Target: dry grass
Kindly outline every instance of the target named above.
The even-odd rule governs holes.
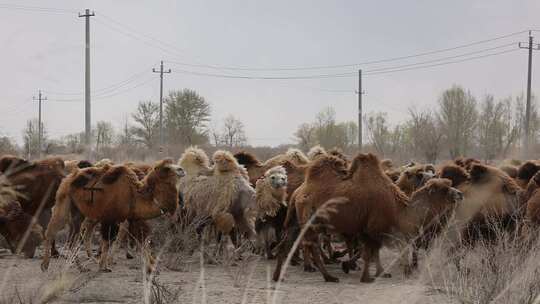
[[[428,286],[460,303],[540,303],[540,239],[534,235],[525,236],[521,233],[506,232],[494,226],[495,238],[490,240],[480,239],[474,247],[451,247],[445,237],[441,237],[435,244],[423,263],[422,278]]]

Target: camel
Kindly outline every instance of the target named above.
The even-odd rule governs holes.
[[[464,202],[460,204],[456,210],[449,234],[450,241],[456,244],[467,244],[474,245],[478,239],[493,240],[496,238],[496,229],[501,228],[505,230],[511,230],[516,228],[517,222],[516,221],[523,217],[524,209],[520,199],[521,189],[514,180],[498,168],[475,163],[471,165],[468,179],[464,180],[463,172],[461,172],[457,181],[453,182],[453,186],[463,192],[464,196]],[[443,167],[440,172],[450,172],[447,168]],[[452,168],[456,174],[455,168]]]
[[[258,247],[262,248],[263,241],[267,259],[273,259],[272,246],[270,238],[270,229],[274,229],[277,241],[281,240],[282,229],[286,214],[287,206],[286,202],[287,194],[287,171],[281,166],[276,166],[265,173],[264,177],[258,180],[256,184],[256,192],[257,212],[255,224],[255,228],[258,238]]]
[[[411,196],[414,191],[418,189],[422,186],[430,179],[434,176],[434,170],[432,173],[431,168],[427,168],[423,165],[414,165],[416,166],[406,168],[401,174],[396,183],[396,184],[407,196]]]
[[[378,264],[376,276],[385,275],[379,259],[379,250],[383,243],[396,246],[396,238],[406,243],[415,241],[419,234],[434,223],[438,223],[437,219],[448,214],[462,197],[461,192],[451,187],[450,180],[435,179],[428,181],[424,187],[413,193],[410,203],[406,196],[384,173],[376,156],[371,154],[359,154],[355,158],[347,175],[343,176],[343,164],[335,159],[328,159],[315,162],[308,172],[305,183],[293,194],[295,202],[297,218],[301,225],[305,224],[313,211],[318,209],[315,224],[324,224],[331,232],[341,234],[348,244],[349,254],[352,255],[352,242],[358,239],[364,244],[363,254],[364,264],[361,282],[373,282],[369,275],[369,265],[372,259]],[[326,281],[334,282],[338,280],[327,272],[320,260],[317,246],[311,243],[317,243],[311,228],[303,237],[309,242],[304,245],[305,255],[312,257]],[[283,253],[288,251],[281,248],[274,277],[276,281],[279,277]],[[402,260],[405,273],[409,273],[411,267],[407,260]],[[289,212],[287,221],[291,220],[292,212]]]
[[[238,228],[239,232],[251,238],[255,235],[254,228],[254,217],[253,213],[256,205],[255,195],[255,191],[250,185],[248,180],[244,175],[244,170],[231,153],[219,150],[215,152],[213,156],[214,167],[211,176],[201,175],[187,180],[182,188],[182,192],[184,200],[184,210],[187,223],[191,223],[196,219],[204,219],[203,224],[197,226],[197,230],[202,232],[206,225],[208,219],[213,228],[215,228],[220,235],[231,236],[234,228]],[[220,247],[224,245],[224,239],[220,243]],[[231,237],[234,243],[235,238]]]
[[[381,234],[389,233],[395,222],[394,210],[397,204],[405,204],[409,200],[399,189],[382,171],[378,158],[372,154],[358,154],[354,159],[349,171],[344,161],[332,156],[320,157],[309,167],[306,176],[305,183],[296,190],[291,199],[291,205],[287,213],[286,226],[296,217],[301,228],[308,222],[313,210],[317,210],[332,198],[344,197],[354,202],[355,207],[347,215],[351,217],[343,220],[344,227],[335,227],[335,231],[352,238],[362,234],[365,247],[364,260],[367,266],[377,254],[382,244]],[[337,282],[337,278],[332,276],[327,272],[321,259],[320,248],[318,244],[318,234],[309,228],[304,237],[303,246],[304,257],[311,256],[326,281]],[[281,271],[281,265],[290,248],[281,245],[278,255],[278,265],[274,274],[274,279],[277,280]],[[365,268],[361,278],[363,282],[370,282],[369,270]],[[366,212],[370,214],[369,221],[366,216]]]
[[[203,150],[196,147],[188,147],[184,152],[179,159],[178,164],[185,170],[186,174],[186,180],[190,177],[195,177],[199,175],[210,175],[212,171],[210,164],[209,158]]]
[[[12,253],[18,254],[21,250],[26,258],[33,258],[34,256],[36,247],[41,244],[43,232],[41,226],[37,223],[32,223],[32,217],[24,212],[20,204],[16,200],[10,199],[0,204],[0,234],[4,237],[8,244]],[[29,230],[27,235],[27,229]]]
[[[55,195],[60,184],[65,175],[64,161],[58,157],[50,158],[34,161],[30,161],[11,155],[5,155],[0,158],[0,174],[3,174],[9,184],[13,186],[19,192],[20,196],[18,200],[23,211],[28,214],[37,218],[38,223],[45,228],[51,216],[51,209],[54,205]],[[72,230],[69,234],[71,240],[78,232],[78,227],[80,223],[78,216],[73,216]],[[52,256],[58,256],[59,254],[54,243],[51,249]]]
[[[49,249],[58,231],[63,228],[72,208],[76,208],[86,217],[101,223],[101,252],[99,264],[99,270],[103,272],[109,272],[107,255],[109,250],[109,242],[115,239],[118,228],[116,224],[128,219],[133,220],[154,218],[166,213],[174,213],[178,204],[178,188],[179,179],[186,174],[181,167],[173,164],[172,159],[166,159],[156,163],[150,173],[140,182],[135,173],[129,167],[121,165],[113,166],[106,165],[100,168],[93,167],[80,170],[70,175],[63,180],[58,190],[52,217],[47,227],[44,244],[45,251],[41,267],[43,271],[47,270],[49,265]],[[144,253],[146,260],[147,271],[152,272],[154,268],[154,260],[150,253],[149,249],[145,246]]]
[[[86,160],[66,160],[65,162],[64,160],[64,165],[66,174],[69,174],[75,172],[77,168],[80,169],[81,169],[94,166],[92,164],[92,163]]]

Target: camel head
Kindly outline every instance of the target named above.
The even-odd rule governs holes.
[[[397,182],[399,184],[403,183],[409,185],[413,189],[417,189],[424,185],[427,181],[434,177],[434,174],[430,171],[426,171],[425,166],[419,165],[415,165],[417,166],[407,168],[402,172],[400,177]]]
[[[288,180],[287,179],[287,173],[284,167],[280,166],[276,166],[268,170],[265,174],[265,178],[270,185],[275,189],[279,189],[286,188]]]
[[[157,205],[161,209],[162,213],[168,212],[173,215],[178,206],[178,190],[180,179],[186,175],[182,167],[174,164],[172,159],[164,159],[156,163],[153,168],[145,178],[144,181],[153,194],[153,203]]]
[[[318,145],[316,145],[309,150],[307,154],[307,157],[312,161],[321,156],[327,155],[326,151],[322,146]]]
[[[438,177],[448,179],[452,181],[452,185],[453,187],[457,187],[468,180],[469,179],[469,175],[463,167],[456,165],[445,165],[447,166],[442,167],[439,173],[438,172]]]
[[[114,164],[114,163],[111,159],[105,158],[98,161],[94,164],[94,167],[98,167],[99,168],[109,166],[113,166]]]
[[[219,150],[214,153],[213,158],[214,165],[218,172],[233,172],[237,171],[240,166],[237,161],[231,153],[227,151]]]
[[[184,152],[179,159],[178,164],[185,170],[187,174],[192,175],[196,175],[202,170],[208,170],[210,166],[210,162],[208,156],[203,150],[196,147],[188,147]]]
[[[465,195],[459,190],[453,187],[452,186],[452,181],[448,179],[440,178],[433,178],[426,182],[426,184],[421,188],[413,193],[411,200],[414,201],[417,197],[422,196],[428,196],[432,202],[443,204],[451,206],[462,201]]]
[[[309,163],[310,161],[306,155],[301,151],[298,149],[293,148],[289,148],[287,152],[286,153],[287,159],[293,162],[294,164],[299,165],[305,165]]]

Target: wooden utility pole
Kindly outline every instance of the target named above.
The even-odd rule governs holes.
[[[79,14],[79,17],[85,17],[85,80],[85,141],[86,149],[90,149],[91,135],[91,112],[90,79],[90,17],[95,16],[94,12],[90,13],[90,9],[86,9],[84,14]]]
[[[530,30],[529,33],[529,40],[527,45],[523,47],[521,41],[518,46],[521,48],[528,49],[528,69],[527,88],[526,109],[524,127],[525,131],[524,142],[524,148],[523,155],[527,158],[529,154],[530,136],[530,122],[531,100],[531,92],[532,70],[532,53],[533,49],[538,51],[540,48],[539,44],[534,45],[533,41],[533,37]]]
[[[38,107],[39,111],[38,118],[38,158],[41,158],[42,146],[42,136],[43,132],[42,127],[42,101],[46,101],[47,99],[46,97],[42,96],[42,93],[40,89],[38,93],[38,98],[33,97],[33,101],[38,101],[39,106]]]
[[[152,72],[161,74],[160,75],[160,97],[159,118],[159,122],[160,126],[159,139],[160,146],[159,151],[161,154],[163,151],[164,140],[163,133],[163,74],[166,73],[171,73],[171,69],[164,71],[163,61],[160,62],[160,67],[159,71],[154,68],[153,67]]]
[[[358,97],[358,147],[360,152],[362,149],[363,144],[362,139],[363,135],[362,120],[362,95],[365,93],[362,89],[362,71],[363,70],[359,69],[358,80],[358,92],[357,90]]]

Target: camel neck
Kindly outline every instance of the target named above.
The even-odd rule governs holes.
[[[157,217],[162,215],[162,211],[159,206],[157,202],[154,202],[154,200],[151,196],[150,198],[145,198],[141,196],[137,196],[136,200],[133,208],[131,217],[134,219],[149,219]]]

